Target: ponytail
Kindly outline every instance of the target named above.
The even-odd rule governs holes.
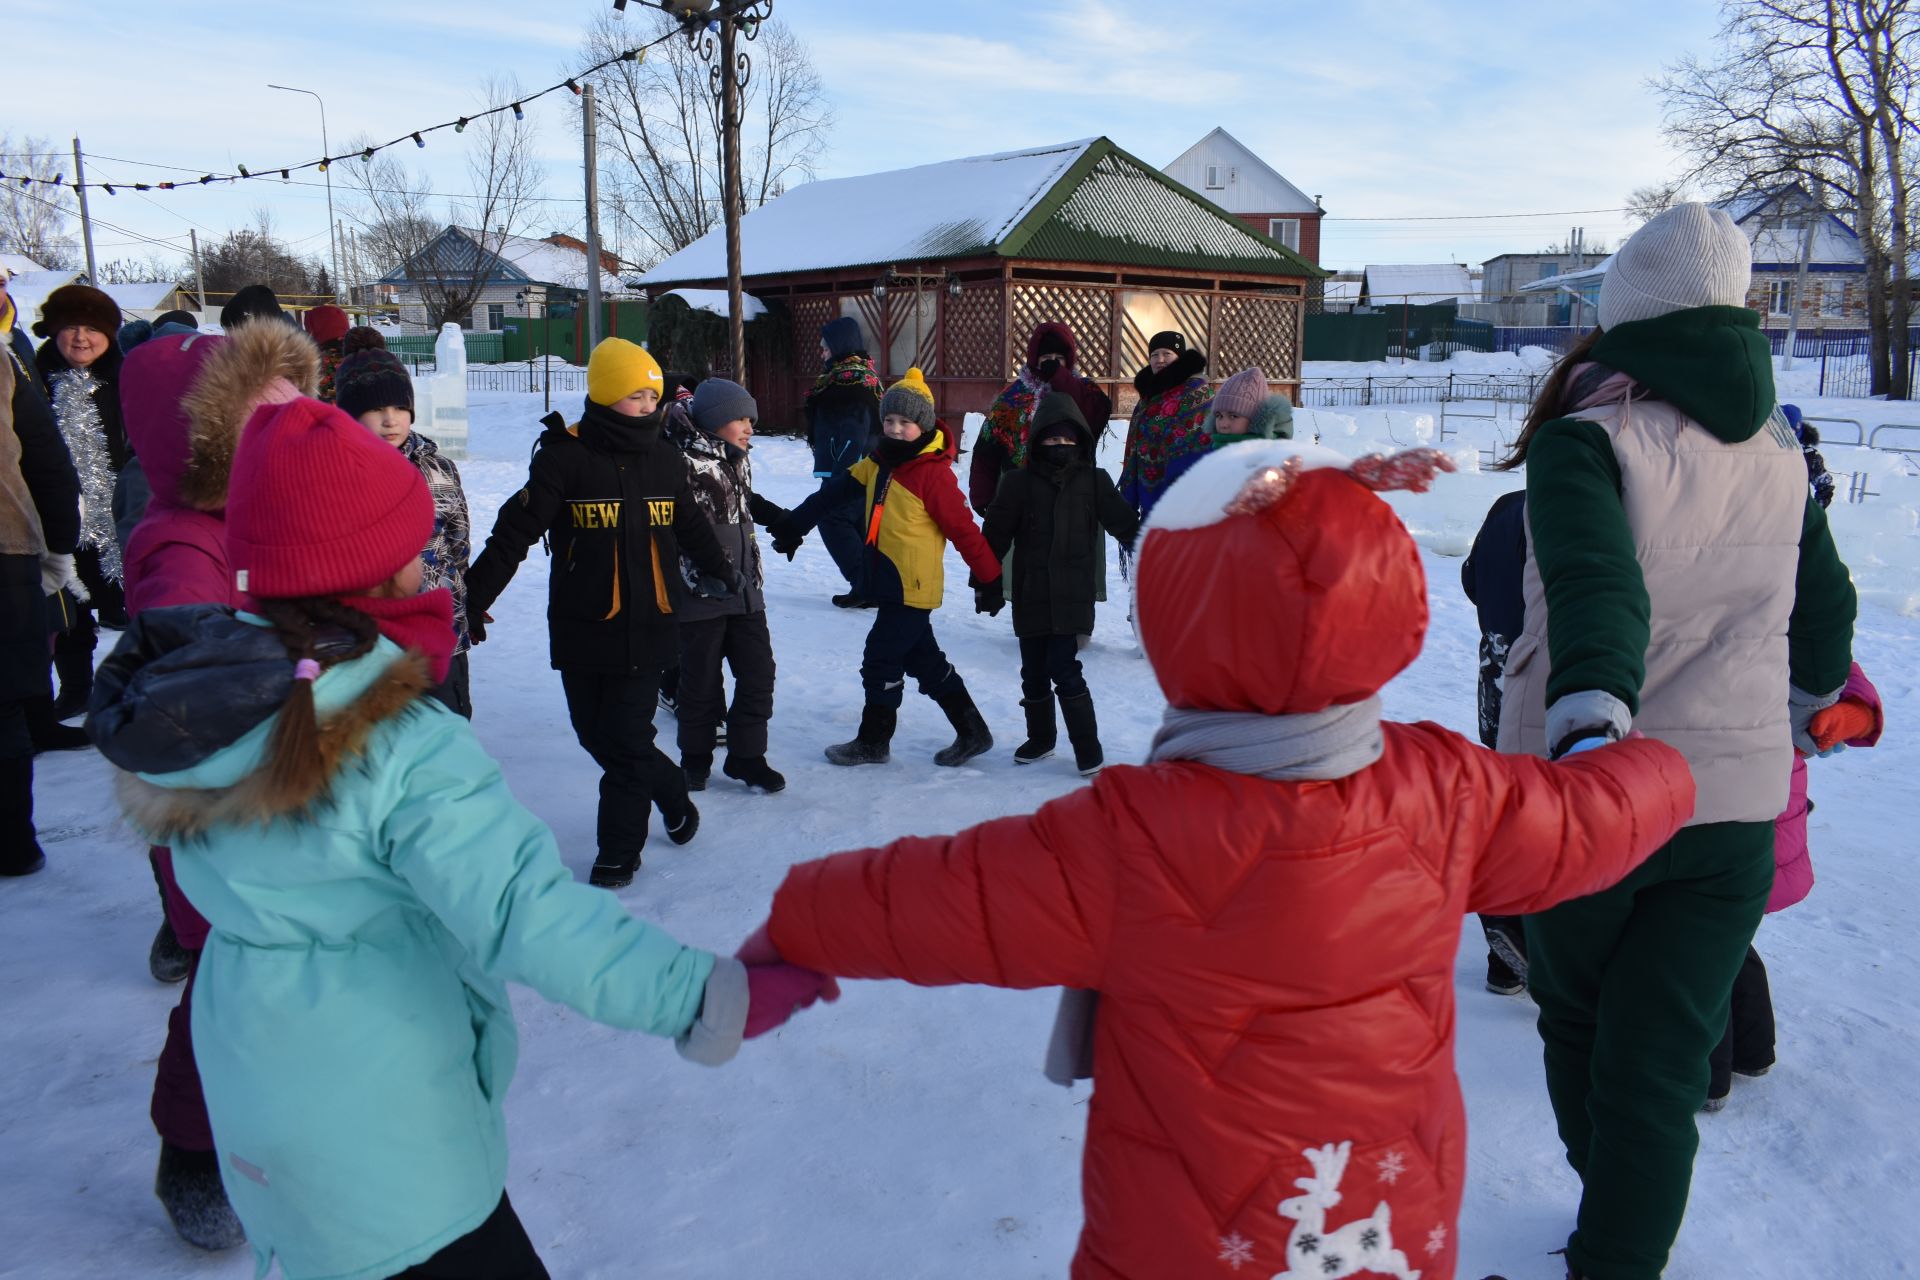
[[[1564,415],[1569,386],[1576,368],[1589,361],[1593,349],[1604,333],[1596,327],[1580,337],[1553,367],[1531,407],[1511,453],[1492,468],[1497,471],[1513,471],[1524,465],[1533,437],[1543,425]]]
[[[364,655],[373,648],[379,637],[378,625],[370,616],[333,598],[257,600],[254,610],[269,621],[297,667],[293,689],[279,714],[268,744],[266,768],[262,776],[266,801],[272,811],[303,809],[312,795],[311,779],[321,762],[320,731],[313,691],[314,681],[326,667]],[[330,642],[323,657],[315,634],[324,629],[345,629],[351,640],[346,646]]]

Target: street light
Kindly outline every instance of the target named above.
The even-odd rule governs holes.
[[[269,83],[270,89],[299,93],[314,97],[320,106],[323,147],[323,162],[321,166],[326,182],[330,247],[333,261],[335,296],[339,296],[340,261],[335,226],[335,218],[332,197],[330,164],[325,162],[331,160],[330,145],[327,135],[324,101],[316,91]]]
[[[550,327],[551,311],[544,293],[537,300],[542,307],[544,335],[542,345],[545,349],[542,353],[543,381],[543,407],[546,411],[551,412],[551,332]],[[522,305],[523,311],[534,301],[529,290],[521,289],[516,294],[516,300]],[[530,349],[529,363],[531,370],[532,354]]]

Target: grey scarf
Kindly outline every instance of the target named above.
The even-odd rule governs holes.
[[[1189,760],[1231,772],[1278,781],[1330,780],[1346,777],[1377,762],[1384,750],[1380,699],[1376,695],[1359,703],[1302,714],[1268,716],[1255,713],[1199,711],[1168,708],[1151,745],[1148,761]]]
[[[1151,745],[1148,761],[1191,760],[1231,772],[1278,781],[1332,780],[1346,777],[1374,764],[1384,752],[1380,699],[1375,695],[1359,703],[1303,714],[1273,716],[1245,713],[1168,709]],[[1049,1081],[1066,1086],[1093,1075],[1093,1036],[1099,992],[1069,988],[1063,991],[1045,1060],[1044,1072]]]

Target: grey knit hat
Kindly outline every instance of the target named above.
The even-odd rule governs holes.
[[[909,369],[908,373],[885,392],[880,403],[880,416],[896,415],[915,422],[925,431],[932,432],[936,426],[935,404],[932,393],[920,369],[915,367]]]
[[[1727,213],[1696,202],[1678,204],[1649,221],[1630,237],[1609,263],[1599,292],[1599,325],[1605,330],[1682,310],[1706,306],[1744,306],[1751,276],[1752,254],[1750,241]]]
[[[743,418],[758,423],[758,406],[753,397],[738,383],[720,378],[708,378],[700,382],[693,395],[690,412],[697,429],[708,434],[714,434],[727,424]]]

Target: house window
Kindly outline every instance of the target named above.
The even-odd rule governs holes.
[[[1789,279],[1778,279],[1767,282],[1767,310],[1770,315],[1787,315],[1792,301],[1793,281]]]
[[[1288,248],[1298,252],[1300,247],[1300,236],[1301,220],[1296,218],[1269,218],[1268,234],[1271,238],[1280,242]]]
[[[1845,313],[1846,282],[1838,280],[1828,280],[1821,283],[1820,291],[1820,314],[1831,318],[1841,316]]]
[[[505,305],[501,303],[491,303],[486,305],[486,330],[492,332],[502,331],[505,311]]]
[[[1538,278],[1545,279],[1556,277],[1560,271],[1560,265],[1554,262],[1540,263]]]
[[[1205,185],[1207,189],[1216,190],[1225,188],[1227,170],[1225,166],[1217,165],[1207,165],[1205,172]]]

